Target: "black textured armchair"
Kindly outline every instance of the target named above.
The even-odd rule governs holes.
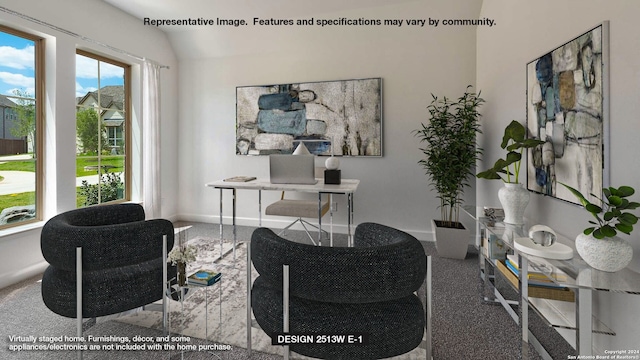
[[[163,298],[165,283],[163,276],[163,235],[167,235],[167,251],[172,249],[174,241],[174,228],[170,221],[162,219],[146,220],[143,208],[137,204],[116,204],[90,207],[69,211],[53,217],[44,225],[41,235],[41,248],[43,256],[50,265],[45,271],[42,281],[42,297],[46,306],[55,313],[67,317],[76,317],[76,250],[79,246],[82,250],[82,318],[93,318],[117,313],[143,306]],[[175,277],[176,268],[168,266],[168,279]]]
[[[291,350],[307,356],[326,359],[375,359],[391,357],[411,351],[422,343],[425,327],[425,310],[420,300],[414,293],[424,284],[427,271],[427,259],[422,245],[412,236],[397,229],[374,223],[362,223],[356,228],[354,236],[354,247],[322,247],[292,242],[278,236],[267,228],[260,228],[254,231],[251,241],[251,256],[253,264],[260,275],[254,282],[251,294],[252,309],[256,320],[265,333],[271,337],[283,331],[283,265],[289,265],[289,334],[368,334],[368,344],[326,344],[302,343],[289,345]]]

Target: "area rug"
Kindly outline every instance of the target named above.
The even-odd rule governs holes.
[[[195,245],[198,250],[197,261],[188,265],[188,274],[204,267],[222,273],[221,281],[210,287],[191,289],[182,302],[169,300],[169,318],[171,335],[175,334],[202,339],[207,338],[212,344],[225,345],[243,348],[247,347],[246,322],[246,264],[248,243],[238,242],[234,254],[232,242],[224,241],[221,251],[220,240],[200,237],[188,241],[188,245]],[[118,318],[117,321],[139,326],[162,330],[162,313],[154,311],[140,311],[135,313]],[[283,355],[283,347],[271,345],[271,340],[260,328],[252,328],[252,349],[266,353]],[[427,352],[422,348],[416,348],[411,352],[392,359],[424,360]],[[292,352],[291,359],[312,359]],[[259,275],[252,267],[252,282]],[[217,259],[222,250],[223,256]]]

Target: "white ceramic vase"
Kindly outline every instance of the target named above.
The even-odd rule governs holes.
[[[581,233],[576,238],[575,244],[577,252],[588,265],[598,270],[609,272],[616,272],[626,267],[632,259],[633,255],[633,249],[627,241],[617,236],[611,238],[597,239],[592,236]]]
[[[524,224],[524,213],[530,197],[528,190],[521,184],[517,183],[505,183],[503,187],[498,192],[498,196],[504,210],[505,215],[504,222],[510,224]]]

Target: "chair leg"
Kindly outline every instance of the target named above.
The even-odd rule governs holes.
[[[306,234],[312,243],[317,246],[317,243],[311,234],[307,227],[308,226],[310,226],[316,229],[320,229],[315,225],[301,218],[298,218],[293,222],[288,225],[280,231],[277,235],[280,236],[285,235],[287,230],[297,223],[299,222],[302,226]],[[323,228],[322,232],[328,236],[329,236],[329,233],[325,230]]]
[[[81,338],[83,334],[83,324],[82,301],[82,248],[77,246],[76,251],[76,298],[77,334],[78,337]],[[82,351],[78,350],[77,354],[77,358],[80,360],[82,359]]]

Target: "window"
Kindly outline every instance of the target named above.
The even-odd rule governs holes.
[[[130,199],[130,132],[129,89],[130,67],[122,63],[83,51],[78,51],[76,55],[76,117],[77,143],[76,150],[77,206],[81,207]]]
[[[42,72],[44,68],[44,39],[0,25],[0,228],[16,226],[42,219],[43,180],[42,176],[43,140],[44,117],[43,106],[44,77]]]

